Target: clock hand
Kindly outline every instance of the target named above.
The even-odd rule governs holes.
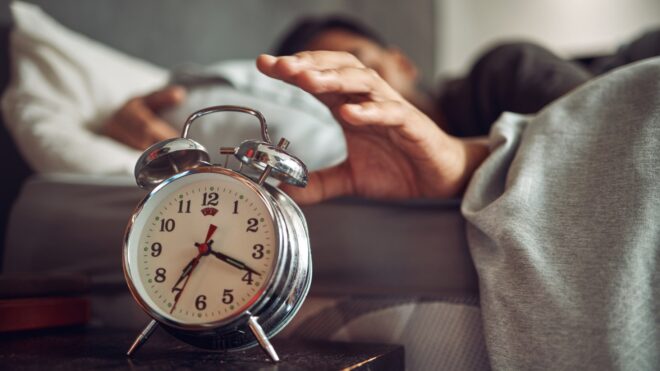
[[[244,263],[240,261],[217,251],[210,249],[210,251],[209,252],[217,258],[239,269],[248,271],[252,273],[256,274],[260,276],[261,274]]]
[[[175,309],[178,301],[186,286],[193,271],[197,266],[202,256],[207,255],[209,250],[209,243],[210,239],[214,233],[217,229],[217,226],[210,224],[204,243],[200,244],[195,243],[195,245],[198,249],[198,255],[189,262],[183,270],[181,275],[173,287],[171,291],[172,292],[178,291],[177,292],[174,299],[174,303],[170,312],[171,314]],[[179,289],[177,286],[184,280],[183,286]]]
[[[198,263],[201,257],[202,256],[208,253],[209,242],[206,242],[202,244],[195,243],[195,246],[198,247],[198,255],[189,262],[184,268],[181,275],[173,287],[171,292],[174,292],[179,284],[188,276]],[[207,233],[206,241],[208,241],[214,232],[217,228],[216,226],[211,224]]]
[[[172,289],[172,292],[174,292],[178,285],[189,275],[192,270],[197,264],[199,260],[200,256],[201,255],[198,255],[189,262],[183,270],[181,275],[175,284]]]
[[[176,284],[172,288],[171,292],[177,292],[174,299],[174,303],[170,311],[171,314],[175,309],[181,295],[186,286],[193,271],[198,265],[200,258],[204,255],[200,252],[196,257],[192,259],[190,263],[183,269],[183,273],[179,278]],[[182,282],[180,281],[184,281],[183,286],[179,289],[177,286]]]
[[[203,244],[203,245],[207,245],[214,232],[216,231],[217,227],[216,225],[210,224],[205,241]]]
[[[195,268],[203,254],[200,253],[190,261],[182,271],[182,273],[173,287],[171,291],[173,292],[177,290],[177,286],[187,277],[188,277],[194,268]]]

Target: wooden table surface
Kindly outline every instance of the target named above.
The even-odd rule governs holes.
[[[191,369],[198,370],[315,370],[404,370],[404,348],[398,345],[281,340],[273,339],[273,343],[282,360],[276,364],[271,362],[259,347],[247,351],[227,353],[209,352],[186,345],[161,330],[157,330],[147,343],[130,359],[124,354],[138,332],[123,330],[107,330],[96,328],[66,328],[53,330],[12,333],[0,333],[0,369],[88,370],[92,369],[171,370]]]

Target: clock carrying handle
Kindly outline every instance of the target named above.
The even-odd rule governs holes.
[[[189,116],[184,125],[182,133],[182,138],[188,138],[189,129],[192,123],[197,119],[208,114],[220,112],[236,112],[245,113],[254,116],[259,120],[261,131],[262,140],[267,143],[272,143],[272,142],[269,136],[265,117],[258,111],[250,109],[245,107],[229,105],[220,105],[205,108],[195,112]]]
[[[246,165],[261,172],[257,182],[261,186],[267,177],[271,176],[279,180],[293,185],[302,187],[306,186],[308,180],[307,169],[302,161],[286,151],[289,143],[285,138],[281,138],[277,145],[273,144],[269,136],[265,117],[258,111],[245,107],[229,105],[218,105],[198,110],[189,116],[184,125],[182,133],[182,139],[188,139],[189,130],[192,123],[197,119],[208,114],[220,112],[234,112],[245,113],[256,117],[259,121],[261,129],[261,141],[247,140],[237,147],[220,147],[220,155],[236,155],[242,166]],[[227,161],[224,166],[227,167]]]

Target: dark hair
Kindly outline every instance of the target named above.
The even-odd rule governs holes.
[[[283,55],[290,55],[305,50],[310,41],[322,33],[332,29],[336,29],[346,31],[366,38],[384,47],[388,44],[375,32],[356,20],[340,15],[333,15],[324,17],[305,17],[296,22],[281,39],[274,51],[274,55],[278,56]]]

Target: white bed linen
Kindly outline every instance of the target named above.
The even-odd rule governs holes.
[[[2,111],[9,131],[24,157],[35,171],[42,173],[69,172],[87,174],[131,174],[140,152],[101,134],[103,123],[130,98],[149,93],[170,83],[170,72],[145,61],[129,56],[66,28],[33,5],[16,1],[10,6],[16,23],[12,31],[10,50],[12,70],[10,83],[2,99]],[[179,106],[163,115],[175,127],[180,128],[189,114],[206,106],[229,104],[246,106],[263,111],[276,141],[283,135],[291,142],[291,151],[301,157],[312,170],[337,164],[345,158],[346,150],[342,131],[325,107],[315,99],[301,90],[258,73],[253,60],[224,61],[208,68],[194,68],[197,76],[221,76],[232,85],[192,87],[186,100]],[[206,145],[213,159],[218,159],[217,148],[221,145],[238,145],[242,140],[255,138],[257,132],[247,116],[215,115],[211,119],[214,125],[196,124],[190,135]]]

